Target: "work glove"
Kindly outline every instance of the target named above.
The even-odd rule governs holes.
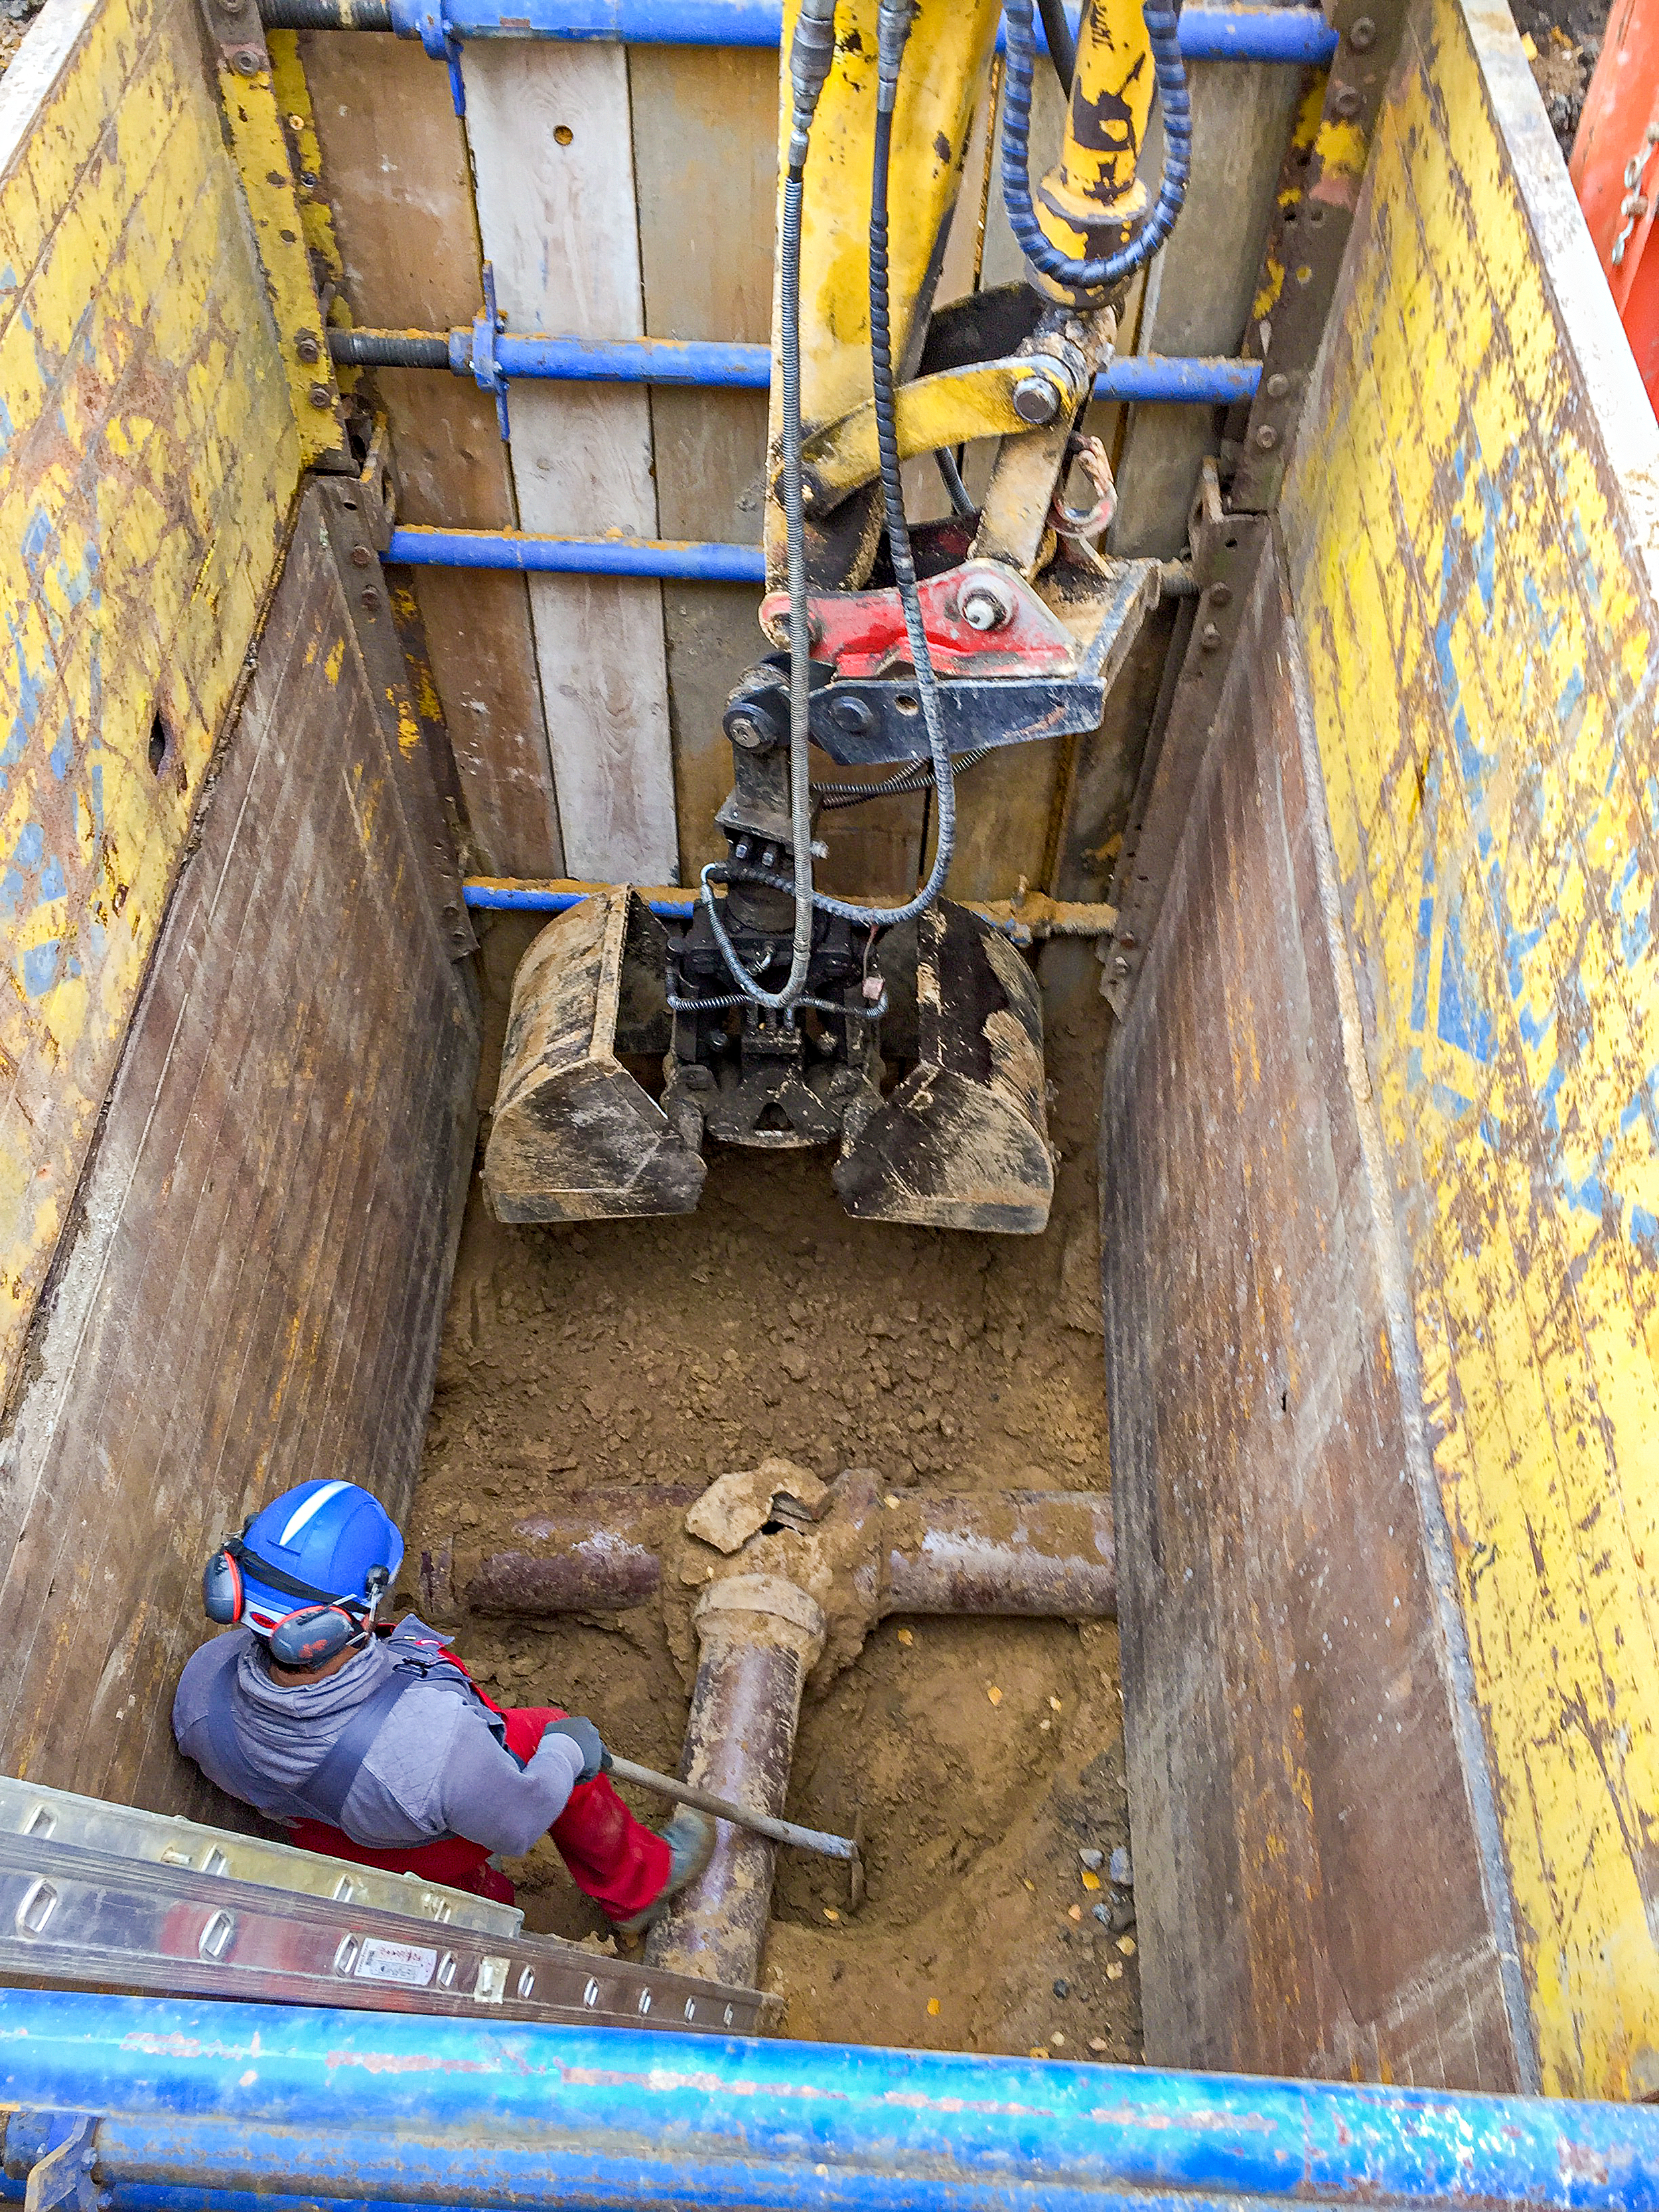
[[[580,1752],[584,1764],[577,1778],[577,1784],[586,1784],[611,1767],[611,1757],[594,1724],[584,1716],[568,1716],[550,1723],[543,1737],[557,1735],[568,1739]]]

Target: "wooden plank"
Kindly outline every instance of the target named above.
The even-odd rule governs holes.
[[[776,167],[778,60],[769,50],[639,46],[628,55],[645,331],[652,337],[769,343]],[[667,584],[663,597],[680,854],[688,876],[728,849],[713,819],[732,784],[731,750],[720,726],[726,696],[737,680],[770,647],[757,626],[758,592],[753,586]],[[661,388],[649,394],[659,525],[662,536],[760,544],[765,478],[767,393]]]
[[[322,154],[321,191],[332,207],[349,307],[356,322],[376,327],[443,329],[470,323],[482,303],[479,252],[465,139],[450,102],[447,76],[412,42],[355,33],[304,33],[299,41]],[[510,875],[562,874],[565,866],[526,580],[506,574],[426,569],[408,573],[424,620],[434,680],[443,705],[479,863]],[[491,401],[472,382],[435,371],[380,371],[373,381],[391,426],[402,520],[491,528],[517,526],[519,513]]]
[[[467,56],[468,125],[483,249],[494,265],[500,307],[514,327],[615,338],[642,335],[643,323],[628,93],[628,56],[621,46],[477,41]],[[541,576],[530,580],[531,602],[568,867],[585,879],[674,881],[678,861],[660,586],[647,580]],[[648,399],[639,387],[532,384],[514,387],[510,456],[521,524],[528,531],[658,536]]]
[[[313,491],[303,512],[245,708],[163,935],[89,1173],[82,1221],[32,1348],[31,1374],[9,1443],[12,1492],[34,1500],[0,1587],[0,1615],[13,1662],[0,1717],[0,1764],[65,1785],[202,1809],[201,1794],[170,1750],[164,1718],[177,1666],[202,1632],[197,1586],[206,1547],[268,1491],[319,1471],[350,1473],[403,1510],[417,1462],[457,1222],[471,1158],[479,1013],[470,976],[456,966],[428,883],[427,840],[402,801],[403,754],[376,708]]]
[[[1261,568],[1139,986],[1108,1060],[1102,1142],[1103,1261],[1115,1497],[1123,1570],[1121,1627],[1148,2059],[1159,2063],[1513,2089],[1527,2064],[1506,2010],[1482,1844],[1466,1789],[1455,1672],[1443,1645],[1437,1571],[1409,1475],[1411,1409],[1393,1350],[1388,1214],[1370,1178],[1358,1123],[1293,677],[1296,641],[1272,548]]]

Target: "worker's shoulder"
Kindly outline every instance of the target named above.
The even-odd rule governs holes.
[[[250,1638],[247,1630],[237,1626],[209,1638],[191,1654],[180,1673],[173,1703],[174,1733],[179,1734],[205,1717],[215,1683],[226,1674],[233,1672]]]
[[[204,1686],[219,1674],[234,1669],[252,1638],[244,1627],[232,1627],[209,1638],[198,1646],[186,1660],[179,1678],[179,1690]]]

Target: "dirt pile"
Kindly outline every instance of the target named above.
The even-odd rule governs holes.
[[[1061,1167],[1054,1220],[1041,1239],[979,1238],[858,1224],[842,1214],[818,1154],[718,1153],[697,1214],[670,1221],[523,1230],[495,1224],[474,1191],[447,1326],[410,1555],[447,1536],[475,1547],[570,1492],[616,1483],[702,1483],[778,1453],[827,1479],[848,1466],[872,1468],[893,1487],[1105,1489],[1109,1478],[1099,1315],[1094,1133],[1104,1017],[1087,947],[1051,948],[1048,1057]],[[803,1713],[789,1815],[821,1827],[862,1820],[870,1894],[851,1917],[840,1868],[790,1853],[781,1858],[767,1978],[788,1995],[790,2033],[1085,2057],[1139,2055],[1137,1964],[1125,1897],[1079,1857],[1127,1843],[1115,1631],[1055,1623],[890,1620]],[[647,1607],[600,1620],[471,1623],[459,1647],[502,1700],[587,1711],[625,1756],[672,1771],[678,1763],[686,1695],[657,1610]],[[545,1844],[519,1873],[531,1924],[578,1936],[604,1927]],[[486,963],[499,981],[521,935]]]

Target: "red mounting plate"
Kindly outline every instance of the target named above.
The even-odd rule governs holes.
[[[936,672],[942,675],[1070,674],[1077,668],[1075,640],[1024,579],[999,562],[974,560],[921,582],[918,587],[925,631]],[[910,655],[898,591],[890,589],[809,596],[814,658],[831,663],[842,678],[875,678],[909,664]],[[787,598],[774,592],[762,603],[761,624],[775,643],[787,644]],[[978,628],[963,617],[962,606],[976,597],[1000,611],[1001,618],[991,628]]]

